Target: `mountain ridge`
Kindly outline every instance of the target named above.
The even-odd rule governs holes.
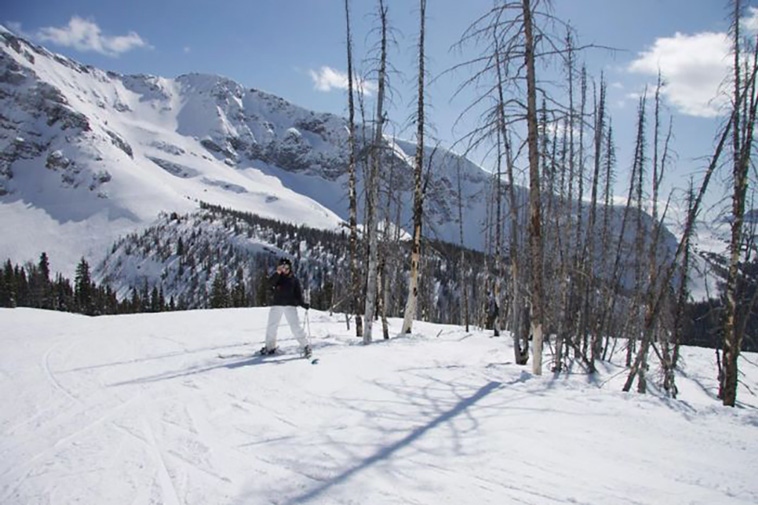
[[[267,92],[245,87],[226,77],[195,73],[184,74],[174,79],[143,74],[127,76],[86,66],[35,45],[6,31],[0,33],[0,104],[6,112],[0,119],[0,226],[19,230],[12,241],[0,245],[0,256],[24,262],[48,251],[52,269],[71,273],[83,256],[93,265],[103,260],[116,240],[154,225],[163,213],[191,214],[202,202],[317,229],[338,230],[347,218],[347,144],[346,119],[332,114],[309,111]],[[431,176],[425,201],[425,235],[480,251],[492,249],[494,176],[464,157],[443,148],[426,148],[423,161]],[[412,219],[412,165],[416,143],[385,137],[382,216],[408,230]],[[664,230],[662,259],[676,246],[674,237]],[[624,209],[609,208],[612,229],[617,229]],[[518,205],[527,205],[527,189],[514,185]],[[372,138],[369,124],[358,127],[358,140]],[[357,167],[358,193],[363,191],[363,166]],[[363,216],[363,205],[359,198],[358,220]],[[527,228],[523,211],[520,233]],[[503,236],[508,236],[509,223],[506,219]],[[645,216],[647,228],[653,227],[649,216]],[[458,223],[458,204],[464,222]]]
[[[191,212],[203,201],[256,213],[266,217],[334,230],[347,217],[346,186],[347,158],[345,120],[332,114],[309,111],[270,93],[244,86],[221,76],[191,73],[172,79],[144,74],[127,76],[86,66],[17,37],[7,30],[0,33],[3,44],[0,63],[0,100],[8,112],[0,121],[0,190],[4,212],[1,224],[28,223],[29,236],[18,247],[4,246],[0,254],[21,261],[38,256],[40,250],[55,247],[66,258],[60,261],[70,271],[82,256],[95,260],[115,239],[152,223],[160,212]],[[452,223],[452,163],[460,165],[465,183],[463,199],[466,230],[480,229],[487,210],[484,195],[491,175],[464,158],[444,150],[427,202],[429,230],[436,231],[441,239],[458,242],[458,222]],[[411,194],[410,167],[404,160],[411,159],[415,144],[389,138],[388,156],[397,167],[392,183],[402,191],[401,200],[408,201]],[[477,232],[464,237],[465,245],[484,250],[484,239]],[[402,223],[410,223],[410,204],[398,209]],[[50,233],[62,225],[65,233]]]

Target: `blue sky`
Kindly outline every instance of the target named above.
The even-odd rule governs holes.
[[[346,68],[343,0],[228,0],[220,1],[184,0],[134,0],[130,2],[95,0],[22,0],[5,5],[0,21],[12,30],[83,63],[126,74],[144,73],[170,77],[192,72],[220,74],[249,87],[263,89],[309,109],[345,115],[344,73]],[[625,181],[633,140],[637,99],[645,84],[654,84],[659,67],[668,83],[665,93],[666,113],[673,115],[677,163],[669,178],[669,186],[684,186],[689,175],[705,166],[701,157],[709,154],[720,120],[716,92],[726,68],[724,33],[728,25],[727,0],[553,0],[554,14],[576,28],[579,42],[614,47],[619,51],[589,50],[581,56],[595,78],[603,69],[609,83],[609,102],[618,139],[619,178]],[[472,21],[488,10],[494,0],[428,0],[427,43],[429,73],[434,77],[477,53],[475,46],[462,53],[452,48]],[[404,129],[415,99],[415,45],[418,22],[418,6],[416,0],[388,0],[390,21],[397,36],[390,58],[398,73],[391,79],[396,91],[391,114],[399,133],[412,138],[412,130]],[[468,118],[453,132],[453,123],[474,97],[467,92],[453,99],[453,93],[466,75],[451,73],[437,78],[429,88],[429,117],[441,142],[449,146],[470,127],[474,118]],[[375,1],[351,1],[356,59],[366,58],[375,38],[373,34]],[[358,62],[358,68],[365,70],[370,64]],[[748,20],[755,26],[757,16]]]

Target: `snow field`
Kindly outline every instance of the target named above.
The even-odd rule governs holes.
[[[684,373],[678,376],[679,400],[620,392],[626,374],[615,364],[605,364],[596,378],[577,371],[557,377],[547,371],[534,377],[529,368],[514,365],[510,338],[490,338],[487,332],[416,322],[413,334],[364,346],[346,328],[343,316],[310,311],[310,326],[317,366],[297,357],[297,345],[285,325],[280,330],[280,346],[291,353],[264,360],[250,355],[263,344],[267,308],[233,309],[96,317],[22,309],[0,309],[0,392],[6,406],[0,414],[0,503],[7,504],[410,504],[749,504],[758,503],[758,400],[750,393],[758,388],[758,358],[745,354],[739,409],[724,408],[713,398],[716,388],[713,350],[683,348]],[[402,321],[391,320],[392,330],[398,332]],[[219,353],[239,356],[221,359]]]

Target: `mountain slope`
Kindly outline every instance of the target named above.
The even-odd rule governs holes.
[[[191,211],[202,200],[289,221],[299,221],[304,215],[313,227],[335,228],[341,219],[320,204],[284,187],[278,179],[249,165],[242,169],[228,166],[233,163],[214,150],[218,124],[228,124],[223,115],[218,115],[216,124],[206,116],[219,99],[214,89],[224,87],[224,101],[233,85],[220,77],[188,76],[173,80],[149,76],[123,76],[83,66],[5,32],[0,32],[0,101],[3,113],[0,119],[0,224],[6,229],[18,229],[20,233],[0,251],[0,255],[21,261],[36,257],[42,249],[50,252],[53,259],[70,268],[81,256],[99,257],[117,237],[150,224],[161,211]]]
[[[0,105],[4,112],[0,120],[0,226],[17,231],[12,240],[0,243],[0,256],[20,262],[37,258],[40,252],[47,251],[53,270],[64,270],[70,275],[82,255],[93,264],[102,261],[118,238],[155,224],[160,212],[189,214],[202,202],[320,229],[336,230],[347,217],[346,133],[344,118],[309,111],[262,91],[247,88],[220,76],[191,74],[172,79],[143,75],[125,76],[82,65],[0,30]],[[494,212],[492,176],[466,158],[441,148],[426,148],[424,163],[430,175],[424,211],[426,236],[483,251],[492,249]],[[385,147],[381,210],[402,227],[411,229],[413,143],[387,138]],[[674,237],[664,231],[661,260],[673,251]],[[611,229],[619,230],[623,209],[611,208]],[[518,203],[526,202],[526,189],[514,186]],[[558,213],[544,217],[548,221],[564,221],[571,217]],[[595,251],[611,251],[598,236]],[[362,165],[358,171],[358,194],[363,192]],[[358,138],[371,138],[368,128],[359,130]],[[462,206],[463,224],[458,223],[458,205]],[[508,236],[509,221],[505,220],[503,236]],[[646,229],[651,229],[650,217],[644,216]],[[524,211],[519,231],[526,230]]]
[[[6,32],[0,32],[0,103],[6,112],[0,120],[0,224],[18,226],[24,231],[14,242],[1,248],[0,255],[20,261],[36,257],[42,249],[48,249],[53,260],[72,267],[82,255],[97,261],[115,238],[149,225],[161,211],[189,212],[201,201],[313,227],[333,229],[347,217],[346,186],[347,157],[345,119],[308,111],[262,91],[245,88],[223,77],[193,74],[171,79],[143,75],[125,76],[84,66]],[[482,231],[491,212],[491,175],[467,159],[445,150],[428,148],[424,164],[433,163],[425,209],[427,235],[451,242],[460,242],[457,203],[463,205],[465,245],[483,251],[489,240]],[[394,201],[400,202],[391,212],[403,227],[411,222],[413,144],[387,138],[386,163],[390,168],[383,183],[397,193]],[[360,166],[357,179],[361,192],[363,178]],[[457,190],[459,173],[461,180],[461,196]]]

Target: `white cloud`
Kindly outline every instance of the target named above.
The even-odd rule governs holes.
[[[314,83],[315,88],[320,91],[328,92],[335,88],[338,89],[347,89],[347,74],[336,70],[326,66],[322,66],[318,71],[310,70],[309,73]]]
[[[650,49],[640,54],[628,67],[631,72],[653,76],[657,76],[660,69],[665,85],[662,92],[673,106],[685,114],[702,117],[717,117],[727,100],[720,92],[720,87],[729,73],[730,65],[730,41],[725,33],[704,32],[693,35],[677,33],[672,37],[658,38]]]
[[[60,28],[56,27],[47,27],[39,29],[34,37],[44,42],[50,42],[67,47],[72,47],[80,51],[93,51],[105,55],[114,57],[136,48],[146,48],[150,46],[136,32],[130,32],[126,35],[110,36],[104,35],[99,27],[94,21],[75,16],[74,15],[66,26]]]
[[[749,16],[742,19],[741,23],[743,28],[748,31],[754,33],[758,33],[758,8],[752,7],[748,7]]]
[[[323,66],[316,70],[309,70],[309,74],[314,83],[314,87],[319,91],[326,92],[332,91],[333,89],[346,90],[348,86],[348,76],[346,72],[342,72],[327,66]],[[354,82],[356,89],[362,89],[367,96],[376,90],[376,85],[372,82],[355,77]]]

